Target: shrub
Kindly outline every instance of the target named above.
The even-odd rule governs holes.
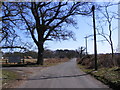
[[[120,67],[120,55],[115,55],[115,61],[118,67]]]
[[[98,61],[98,67],[106,67],[107,68],[115,66],[116,64],[116,66],[120,67],[120,55],[114,55],[114,59],[112,59],[112,55],[110,54],[99,54],[97,58],[99,59],[97,59]],[[93,62],[95,62],[94,57],[94,55],[90,55],[83,57],[79,59],[77,59],[77,63],[83,65],[84,65],[88,68],[92,68],[90,69],[94,68],[95,63]],[[115,64],[115,65],[114,65],[114,64]]]
[[[98,58],[98,63],[100,67],[110,67],[114,66],[112,58],[112,55],[108,54],[101,54],[103,55],[99,55]]]

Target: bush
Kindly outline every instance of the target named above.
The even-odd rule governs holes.
[[[103,55],[98,55],[98,61],[99,67],[110,67],[114,66],[113,60],[112,59],[112,55],[108,54],[101,54]]]
[[[118,67],[120,67],[120,55],[115,55],[115,61]]]
[[[112,55],[110,54],[99,54],[97,58],[98,58],[98,67],[106,67],[107,68],[115,66],[114,65],[114,61],[115,63],[115,65],[119,67],[120,67],[120,55],[114,55],[114,59],[112,61]],[[83,65],[87,66],[86,67],[91,69],[94,68],[95,63],[94,56],[95,55],[90,55],[77,59],[77,63]]]

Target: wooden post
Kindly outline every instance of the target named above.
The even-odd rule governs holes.
[[[95,16],[94,9],[95,11],[95,6],[93,4],[92,8],[93,16],[93,23],[94,35],[94,51],[95,63],[95,70],[99,69],[98,68],[97,63],[97,47],[96,38],[96,34],[95,21]]]

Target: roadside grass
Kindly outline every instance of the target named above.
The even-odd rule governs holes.
[[[2,87],[5,88],[6,88],[10,85],[8,84],[15,82],[18,78],[22,77],[16,72],[11,70],[2,70]]]
[[[90,75],[94,76],[94,77],[102,82],[107,85],[111,88],[113,88],[115,90],[119,90],[120,88],[120,67],[105,68],[99,68],[98,71],[94,71],[94,69],[87,69],[87,67],[82,65],[78,64],[78,67],[83,71],[90,74]]]

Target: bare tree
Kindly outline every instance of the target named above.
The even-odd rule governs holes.
[[[102,36],[109,44],[111,48],[112,58],[112,60],[114,56],[114,52],[113,43],[112,36],[113,30],[117,29],[116,28],[112,26],[113,21],[115,18],[115,13],[114,13],[110,11],[109,10],[110,7],[114,6],[114,4],[108,3],[106,3],[103,8],[103,10],[99,10],[101,14],[99,15],[102,15],[97,17],[98,21],[98,25],[99,23],[98,28],[96,28],[98,32],[98,35]],[[107,26],[107,29],[105,29],[104,27]],[[106,32],[108,30],[107,34]],[[117,5],[116,3],[115,5]]]
[[[77,15],[86,15],[90,13],[89,11],[90,10],[85,8],[85,4],[87,7],[88,3],[86,2],[71,2],[73,3],[65,2],[32,2],[14,3],[4,2],[3,4],[3,8],[7,8],[5,12],[4,10],[4,15],[8,14],[7,18],[9,18],[9,19],[8,23],[12,24],[12,23],[16,26],[17,26],[21,29],[27,30],[31,36],[34,42],[38,48],[38,57],[37,64],[39,64],[43,65],[43,59],[44,43],[48,40],[66,40],[74,37],[74,33],[73,32],[66,29],[67,26],[71,25],[75,26],[77,24],[75,19],[74,16]],[[7,30],[13,30],[12,28],[10,29],[10,28]],[[20,25],[22,22],[22,28]],[[4,30],[5,32],[6,34],[6,30]],[[10,10],[12,9],[13,11]],[[4,16],[3,17],[4,19]],[[14,20],[11,20],[12,19]]]
[[[17,16],[20,12],[18,11],[15,12],[16,8],[15,8],[14,4],[10,3],[11,4],[5,3],[3,1],[2,5],[1,9],[2,7],[2,36],[0,42],[1,44],[2,42],[2,47],[6,47],[7,49],[7,45],[9,47],[13,47],[11,46],[15,47],[14,45],[15,42],[19,40],[20,42],[20,36],[16,33],[16,29],[18,27],[17,22],[18,22],[22,19],[16,18]],[[20,47],[21,46],[16,46],[16,47]],[[14,28],[15,26],[16,28]]]
[[[80,58],[82,58],[85,54],[85,52],[84,52],[86,48],[82,47],[79,47],[76,51]]]

